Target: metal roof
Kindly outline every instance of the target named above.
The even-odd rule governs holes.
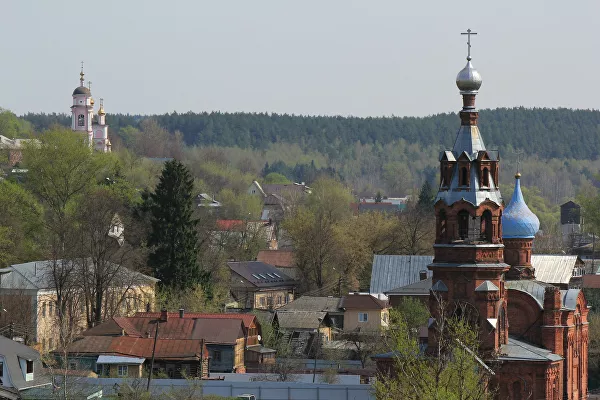
[[[427,276],[431,278],[432,272],[428,271],[427,266],[433,263],[433,256],[391,255],[375,255],[373,262],[370,289],[371,294],[381,294],[394,291],[420,281],[419,272],[423,270],[427,270]],[[531,259],[532,265],[535,269],[536,281],[541,283],[562,284],[568,284],[573,274],[573,270],[582,262],[576,255],[532,255]],[[464,264],[465,268],[476,264]],[[490,266],[490,264],[482,264],[481,266]],[[501,266],[499,263],[492,266]],[[525,283],[534,281],[521,281]]]
[[[499,289],[494,283],[488,280],[486,280],[478,286],[475,290],[477,292],[485,292],[498,291]]]
[[[458,132],[453,148],[453,152],[455,155],[459,155],[464,152],[470,155],[474,154],[481,150],[485,150],[485,146],[481,135],[477,125],[461,125]]]
[[[568,284],[573,274],[573,270],[582,262],[577,255],[531,255],[531,263],[535,270],[535,276],[536,280],[548,283],[557,284]]]
[[[282,272],[274,266],[260,261],[245,261],[241,262],[228,262],[227,264],[231,270],[246,280],[250,284],[258,288],[277,287],[291,287],[296,286],[297,282]]]
[[[318,329],[319,326],[325,318],[327,314],[326,312],[295,311],[280,311],[278,310],[275,315],[277,319],[279,327],[283,329]]]
[[[398,288],[385,292],[386,296],[395,295],[429,295],[430,290],[432,286],[432,277],[429,278]]]
[[[40,360],[40,354],[35,350],[21,343],[12,340],[0,335],[0,354],[4,359],[5,369],[8,373],[4,375],[4,380],[12,383],[13,387],[20,390],[46,385],[50,385],[51,381],[50,377],[43,373],[42,364]],[[21,368],[19,358],[34,362],[33,380],[25,381]]]
[[[144,364],[145,358],[132,357],[121,356],[107,355],[99,355],[96,364],[134,364],[139,365]]]
[[[399,255],[375,255],[373,261],[370,289],[370,294],[382,294],[397,288],[403,287],[416,282],[420,281],[419,271],[427,271],[427,276],[431,277],[433,273],[426,268],[433,260],[433,256]]]
[[[516,290],[527,293],[533,297],[536,301],[540,307],[540,309],[543,309],[545,287],[553,286],[547,283],[534,280],[510,280],[505,282],[506,289],[512,290]]]
[[[562,357],[548,350],[514,338],[509,336],[508,343],[500,346],[500,351],[499,360],[512,361],[531,361],[535,362],[537,361],[542,362],[555,361],[559,361],[563,359]]]
[[[19,264],[14,264],[3,270],[11,269],[9,273],[3,273],[1,281],[1,288],[10,289],[40,290],[45,289],[52,289],[52,284],[51,273],[54,261],[52,260],[46,260],[42,261],[35,261]],[[125,267],[110,263],[110,267],[115,275],[115,282],[120,281],[127,281],[128,285],[133,279],[139,283],[155,283],[159,281],[158,279],[130,270]],[[56,260],[56,265],[66,271],[79,269],[82,267],[73,261],[65,260]],[[91,262],[88,268],[92,268]]]
[[[340,297],[324,297],[302,296],[283,306],[277,309],[283,311],[305,311],[330,312],[343,312],[340,307],[341,299]]]
[[[479,169],[476,162],[470,162],[470,182],[468,190],[459,185],[459,177],[458,164],[454,165],[453,169],[452,178],[448,190],[439,190],[435,202],[441,200],[450,205],[460,200],[464,200],[476,206],[478,206],[486,200],[489,200],[500,206],[503,202],[500,190],[494,185],[494,181],[490,175],[488,180],[490,185],[484,189],[480,188],[479,181]]]

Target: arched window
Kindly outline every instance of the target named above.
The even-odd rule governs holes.
[[[468,186],[468,175],[467,168],[465,167],[461,167],[460,172],[460,186]]]
[[[499,332],[499,336],[500,344],[506,344],[505,342],[506,326],[506,315],[504,307],[501,307],[499,311],[498,320]]]
[[[439,214],[439,238],[442,240],[446,239],[447,233],[447,218],[445,210],[441,210]]]
[[[78,115],[78,126],[82,126],[81,127],[85,126],[85,118],[83,114],[79,114],[81,115]]]
[[[470,217],[468,212],[464,210],[463,210],[458,213],[458,234],[460,239],[468,239],[469,227],[469,217]]]
[[[492,215],[490,211],[486,210],[483,214],[481,218],[481,239],[486,241],[488,242],[492,242],[492,234],[493,236],[492,227]]]
[[[482,174],[483,174],[482,179],[482,186],[484,187],[488,187],[490,186],[489,179],[489,171],[487,167],[483,169]]]

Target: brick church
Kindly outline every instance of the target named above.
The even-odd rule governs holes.
[[[430,307],[434,315],[439,298],[474,317],[480,329],[481,347],[486,360],[493,361],[496,371],[495,379],[499,399],[583,399],[587,398],[588,362],[588,308],[583,292],[578,289],[561,288],[536,280],[535,271],[531,264],[531,256],[534,237],[539,228],[539,220],[528,208],[521,193],[519,172],[515,176],[515,188],[510,202],[506,208],[499,189],[500,158],[497,151],[487,150],[477,125],[478,113],[475,100],[482,82],[481,76],[473,67],[469,51],[466,67],[459,72],[456,82],[463,100],[463,107],[460,113],[461,124],[452,150],[442,152],[440,159],[440,185],[435,204],[436,226],[436,240],[434,246],[434,260],[428,267],[433,273],[430,300]],[[429,348],[436,345],[434,324],[429,329]]]

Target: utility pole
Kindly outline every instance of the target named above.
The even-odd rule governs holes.
[[[152,353],[150,368],[149,375],[148,373],[147,389],[148,393],[150,390],[150,386],[152,378],[154,362],[155,358],[155,352],[158,336],[160,319],[155,319],[156,323],[155,334]]]

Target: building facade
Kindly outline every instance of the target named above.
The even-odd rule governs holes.
[[[474,101],[482,82],[480,74],[474,69],[469,55],[465,68],[459,72],[456,82],[463,99],[463,107],[460,113],[461,124],[453,148],[440,154],[440,184],[435,203],[436,231],[433,262],[427,267],[433,273],[429,302],[432,318],[429,325],[428,348],[435,349],[438,341],[436,321],[442,312],[455,317],[467,318],[474,326],[478,327],[484,359],[497,369],[494,379],[499,398],[524,399],[583,399],[587,397],[587,349],[588,345],[587,320],[588,307],[583,292],[577,289],[565,289],[537,280],[530,260],[534,237],[539,228],[539,221],[526,205],[520,189],[520,174],[515,175],[516,183],[511,203],[505,208],[499,188],[500,157],[498,152],[486,149],[478,127],[478,113]],[[442,311],[441,302],[448,306]]]
[[[72,93],[73,102],[71,108],[72,119],[71,126],[72,130],[83,134],[92,148],[97,151],[104,152],[111,152],[111,145],[108,134],[108,126],[106,123],[106,115],[103,105],[103,99],[101,99],[98,113],[94,117],[94,106],[95,102],[92,97],[90,85],[85,86],[84,78],[83,65],[80,74],[80,84]]]

